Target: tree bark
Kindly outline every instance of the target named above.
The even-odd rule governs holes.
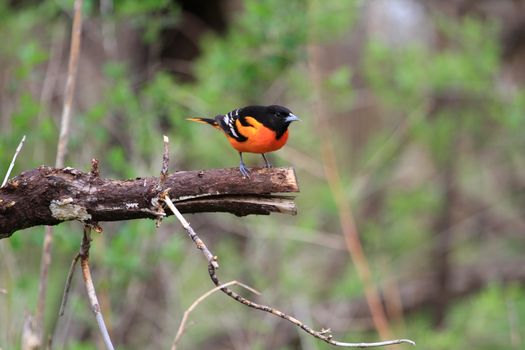
[[[163,190],[169,189],[168,194],[182,213],[213,212],[228,212],[239,216],[277,212],[295,215],[296,211],[294,197],[271,194],[277,193],[300,192],[293,168],[252,169],[251,178],[243,178],[237,169],[215,169],[199,171],[181,171],[170,174],[162,185],[159,178],[153,177],[138,178],[130,180],[118,180],[102,178],[92,173],[88,173],[72,168],[54,168],[42,166],[35,169],[24,172],[9,181],[7,185],[0,189],[0,239],[10,237],[15,231],[39,225],[56,225],[64,221],[77,220],[88,223],[103,221],[116,221],[146,218],[157,218],[159,206],[158,197]],[[171,215],[168,209],[166,214]]]

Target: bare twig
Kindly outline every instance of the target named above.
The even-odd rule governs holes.
[[[80,257],[80,253],[77,253],[73,259],[68,273],[64,289],[63,295],[60,306],[59,312],[59,316],[63,316],[67,303],[69,291],[71,286],[72,279],[74,274],[75,268],[77,264]]]
[[[220,266],[214,261],[214,257],[203,242],[202,242],[188,222],[185,219],[180,212],[175,206],[169,197],[168,194],[169,189],[165,189],[160,195],[160,200],[166,203],[170,209],[180,222],[190,237],[196,245],[197,248],[201,250],[206,257],[209,263],[214,265],[217,269]],[[160,185],[163,185],[166,179],[168,170],[169,156],[169,138],[164,135],[163,137],[164,147],[162,167],[161,171],[160,180]]]
[[[254,289],[246,285],[235,280],[225,283],[210,290],[201,296],[193,302],[189,308],[185,311],[176,335],[172,345],[171,350],[176,350],[178,343],[185,330],[185,326],[187,322],[189,315],[202,301],[208,297],[213,293],[219,290],[224,287],[227,287],[231,285],[238,285],[250,291],[255,294],[259,295],[260,293]]]
[[[55,166],[58,168],[64,166],[64,162],[69,136],[69,130],[72,106],[78,67],[78,62],[80,54],[82,22],[82,0],[75,0],[74,7],[74,14],[71,38],[71,42],[67,77],[65,91],[65,96],[61,119],[61,125],[59,139],[57,147],[57,153]]]
[[[296,318],[270,306],[256,303],[243,297],[226,286],[220,289],[226,294],[235,300],[245,305],[258,310],[270,313],[288,321],[300,328],[307,333],[334,346],[343,347],[356,347],[360,348],[377,347],[406,343],[413,345],[416,343],[411,340],[407,339],[399,339],[368,343],[350,343],[333,340],[333,336],[330,329],[323,329],[320,331],[316,331]],[[220,281],[217,276],[215,268],[209,263],[208,269],[210,277],[216,286],[221,286]]]
[[[407,339],[400,339],[369,343],[352,343],[340,342],[333,339],[330,329],[323,329],[319,331],[314,330],[296,318],[270,306],[256,303],[243,297],[226,286],[222,285],[216,274],[218,268],[217,257],[212,254],[190,225],[176,208],[167,194],[163,193],[160,199],[165,202],[175,215],[195,243],[198,249],[202,251],[208,262],[208,269],[209,275],[212,281],[219,289],[232,298],[242,304],[261,311],[267,312],[286,320],[290,322],[309,334],[332,345],[342,347],[356,347],[361,348],[376,347],[406,343],[415,345],[414,341]]]
[[[202,251],[210,265],[216,269],[220,268],[217,262],[217,257],[212,254],[209,250],[205,244],[198,236],[190,225],[185,219],[180,212],[175,206],[167,194],[166,195],[167,191],[165,191],[160,199],[166,203],[170,209],[180,222],[198,249]]]
[[[74,5],[74,15],[72,28],[68,70],[65,91],[65,95],[61,119],[61,125],[57,149],[55,167],[63,167],[69,135],[69,129],[74,92],[80,52],[82,21],[82,0],[75,0]],[[51,227],[46,226],[41,263],[39,290],[35,320],[40,344],[43,344],[43,324],[45,309],[45,302],[47,290],[48,272],[51,261],[51,253],[53,237],[53,231]]]
[[[26,139],[26,135],[23,135],[23,136],[14,154],[11,162],[5,176],[1,186],[0,187],[4,187],[6,184],[9,178],[10,174],[12,170],[17,157],[22,148],[24,143]]]
[[[93,283],[89,266],[89,252],[91,239],[90,234],[92,228],[88,225],[84,225],[84,233],[79,254],[80,256],[82,273],[92,310],[94,313],[105,344],[108,350],[113,350],[114,348],[105,324]]]
[[[59,316],[63,316],[67,303],[69,291],[71,286],[72,279],[74,274],[76,265],[82,253],[82,248],[75,256],[70,266],[66,281],[59,311]],[[91,162],[91,168],[90,175],[97,178],[101,175],[100,174],[99,163],[97,159],[93,158]],[[92,226],[96,232],[102,232],[102,228],[96,223],[92,223]]]

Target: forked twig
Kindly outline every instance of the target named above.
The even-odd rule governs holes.
[[[93,282],[89,266],[89,252],[91,241],[91,225],[84,225],[83,236],[78,254],[77,253],[72,261],[68,274],[60,307],[59,316],[63,316],[68,298],[71,283],[78,260],[80,260],[83,277],[86,289],[92,310],[94,313],[105,344],[108,350],[113,350],[114,348],[112,343],[103,318]]]
[[[81,257],[82,251],[79,251],[73,259],[68,272],[59,311],[59,316],[63,316],[65,311],[65,307],[66,307],[70,289],[72,280],[75,270],[76,265],[80,257]],[[91,161],[91,166],[90,175],[96,178],[98,178],[100,174],[99,163],[97,159],[93,158]],[[96,232],[102,232],[102,228],[96,223],[95,222],[91,223]]]
[[[413,345],[416,343],[411,340],[407,339],[399,339],[368,343],[363,342],[359,343],[352,343],[342,342],[334,340],[330,329],[323,329],[320,331],[316,331],[296,318],[270,306],[256,303],[243,297],[226,286],[220,289],[226,294],[235,300],[245,305],[258,310],[267,312],[286,320],[300,328],[307,333],[334,346],[345,347],[354,347],[361,348],[378,347],[406,343]],[[217,276],[215,268],[209,263],[208,269],[210,277],[216,286],[220,286],[220,281]]]
[[[226,286],[221,285],[220,281],[216,275],[216,271],[218,267],[217,257],[212,254],[190,225],[179,212],[165,191],[160,199],[165,202],[181,223],[195,243],[198,249],[202,251],[208,262],[208,270],[210,278],[217,287],[226,294],[235,300],[245,305],[258,310],[270,313],[286,320],[297,326],[307,333],[334,346],[343,347],[352,347],[363,348],[376,347],[406,343],[416,345],[414,341],[407,339],[400,339],[369,343],[350,343],[337,341],[333,339],[330,329],[323,329],[319,331],[314,330],[299,320],[275,308],[265,305],[256,303],[243,297]]]
[[[84,225],[84,232],[80,250],[79,253],[83,277],[91,307],[94,313],[107,350],[115,350],[112,343],[100,309],[100,305],[97,298],[94,285],[93,283],[89,266],[89,252],[91,239],[90,235],[91,231],[91,225]]]
[[[26,139],[26,135],[23,135],[23,136],[19,144],[16,149],[11,162],[8,169],[3,181],[0,187],[4,187],[6,184],[9,178],[11,172],[13,168],[17,157],[22,148],[24,143]]]
[[[172,350],[176,349],[176,344],[184,329],[183,326],[187,318],[187,314],[203,299],[216,290],[219,289],[232,298],[240,303],[255,309],[273,314],[288,321],[297,326],[307,333],[334,346],[343,347],[352,347],[363,348],[376,347],[406,343],[416,345],[414,341],[407,339],[400,339],[370,343],[353,343],[341,342],[334,340],[330,329],[323,329],[319,331],[314,330],[299,320],[281,311],[269,306],[256,303],[239,295],[228,287],[232,283],[221,284],[217,276],[216,271],[219,267],[217,256],[213,255],[202,240],[198,236],[189,223],[175,206],[168,195],[169,189],[164,189],[159,196],[159,200],[165,203],[177,218],[196,246],[204,255],[208,262],[208,269],[209,275],[216,288],[201,296],[185,313],[172,347]],[[168,149],[168,138],[164,135],[164,152],[162,174],[169,160]]]
[[[75,270],[76,265],[80,257],[81,257],[82,251],[79,251],[73,259],[68,272],[59,311],[59,316],[63,316],[65,311],[65,307],[66,307],[70,289],[72,280]],[[98,178],[100,174],[99,163],[97,159],[93,158],[91,161],[91,166],[90,175],[96,178]],[[102,232],[102,228],[96,222],[92,222],[91,225],[95,230],[97,232]]]
[[[172,345],[171,350],[176,350],[177,346],[176,346],[184,332],[186,323],[188,319],[189,315],[202,301],[208,297],[213,293],[219,290],[224,287],[232,285],[238,285],[250,291],[255,294],[259,295],[260,293],[254,289],[246,285],[235,280],[225,283],[210,290],[201,296],[193,302],[189,308],[185,311],[176,335]]]

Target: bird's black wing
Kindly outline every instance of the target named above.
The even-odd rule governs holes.
[[[239,142],[243,142],[248,139],[238,131],[236,124],[236,120],[239,120],[243,125],[243,119],[240,114],[238,109],[230,112],[224,115],[219,115],[214,118],[223,131],[229,136]]]

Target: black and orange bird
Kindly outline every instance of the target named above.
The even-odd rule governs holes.
[[[288,126],[294,121],[300,120],[288,108],[277,105],[271,105],[269,106],[249,106],[242,108],[236,109],[223,115],[217,115],[214,119],[204,118],[190,118],[187,120],[208,124],[223,132],[234,149],[238,151],[240,158],[240,163],[239,170],[243,176],[249,177],[249,171],[243,161],[242,153],[257,153],[261,154],[268,169],[271,165],[266,158],[265,153],[273,152],[283,147],[286,143],[288,139],[289,133]]]

